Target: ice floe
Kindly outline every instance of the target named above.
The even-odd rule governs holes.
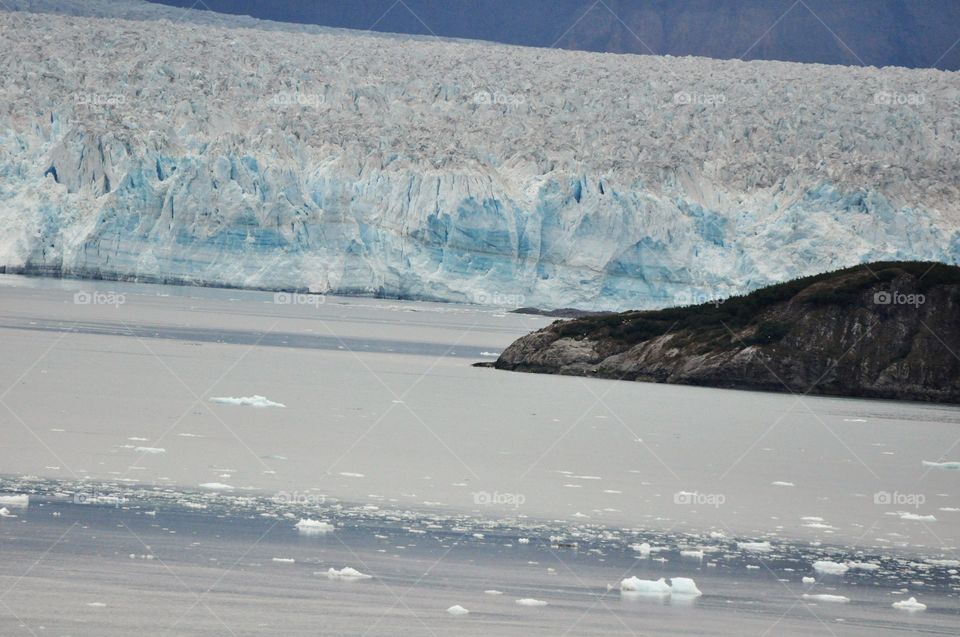
[[[899,516],[901,520],[927,522],[936,522],[937,520],[935,516],[931,515],[925,515],[902,511],[895,512]]]
[[[811,585],[816,583],[816,579],[812,577],[805,576],[801,579],[802,583],[807,585]]]
[[[702,592],[698,588],[693,579],[684,577],[671,577],[670,589],[672,594],[682,596],[701,596]]]
[[[469,613],[469,610],[460,605],[455,605],[448,608],[446,612],[452,615],[465,615]]]
[[[238,406],[248,406],[256,408],[265,408],[274,407],[283,408],[287,405],[272,401],[263,396],[258,395],[254,395],[249,397],[216,397],[210,398],[210,401],[215,403]]]
[[[164,448],[138,446],[140,447],[135,447],[134,451],[138,453],[151,454],[162,454],[166,453],[166,449]]]
[[[772,547],[769,541],[763,541],[761,542],[738,542],[738,547],[739,549],[751,552],[771,552]]]
[[[819,573],[833,575],[841,575],[845,573],[849,570],[849,567],[845,564],[824,560],[814,562],[813,569]]]
[[[29,495],[25,494],[16,494],[12,495],[0,495],[0,506],[22,508],[28,507],[29,503]]]
[[[351,567],[344,567],[339,570],[337,570],[331,567],[326,573],[329,579],[342,580],[360,580],[371,579],[372,575],[365,574]]]
[[[493,589],[489,589],[484,591],[485,594],[492,595],[503,595],[502,591],[497,590]]]
[[[927,606],[924,604],[917,601],[915,597],[911,597],[908,599],[899,601],[892,603],[892,607],[899,610],[905,610],[909,612],[914,612],[926,610]]]
[[[664,578],[656,580],[646,580],[640,579],[635,576],[626,578],[622,579],[620,583],[620,590],[633,593],[638,593],[646,595],[671,595],[671,588]]]
[[[232,486],[227,484],[216,482],[211,482],[207,483],[202,483],[198,486],[201,488],[211,490],[231,490],[234,488]]]
[[[847,597],[839,595],[827,594],[803,594],[802,598],[807,600],[824,602],[835,603],[847,603],[851,600]]]
[[[531,598],[523,598],[519,599],[514,602],[518,605],[530,607],[540,607],[547,606],[548,602]]]
[[[940,462],[926,461],[922,461],[922,465],[927,467],[948,470],[960,470],[960,462],[956,461]]]
[[[295,526],[296,530],[300,533],[305,535],[322,534],[328,533],[334,531],[336,527],[332,524],[325,521],[306,518],[302,518]]]
[[[0,517],[5,518],[13,518],[17,517],[17,516],[11,513],[8,509],[4,507],[0,507]]]

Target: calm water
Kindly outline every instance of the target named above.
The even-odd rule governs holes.
[[[923,461],[960,460],[960,408],[920,404],[805,397],[520,374],[470,367],[551,320],[478,307],[328,297],[321,303],[278,304],[270,293],[0,277],[0,457],[1,493],[32,493],[31,505],[0,520],[2,634],[120,635],[144,625],[172,634],[600,634],[886,634],[902,630],[956,634],[959,580],[954,566],[960,542],[960,472],[924,466]],[[695,601],[636,599],[606,588],[629,574],[645,578],[692,575],[705,594]],[[800,581],[817,559],[873,563],[876,569],[822,578],[811,592]],[[330,520],[338,531],[305,539],[292,526],[301,516]],[[325,569],[349,565],[375,576],[362,582],[330,581]],[[210,401],[256,395],[286,406],[257,408]],[[930,607],[912,616],[889,605],[912,595]],[[804,592],[845,595],[851,603],[814,602],[797,597]],[[629,546],[644,542],[665,549],[640,558]],[[518,607],[521,596],[550,601],[545,608]],[[768,553],[745,550],[745,541],[772,543]],[[460,618],[444,612],[455,603],[472,610]],[[120,495],[120,506],[88,504]]]

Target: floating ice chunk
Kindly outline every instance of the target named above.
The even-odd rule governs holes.
[[[216,482],[210,482],[208,483],[203,483],[199,485],[201,489],[202,488],[212,490],[231,490],[234,488],[232,486],[227,484]]]
[[[492,595],[500,595],[504,594],[501,591],[493,589],[489,589],[484,591],[485,594]]]
[[[446,612],[452,615],[464,615],[469,613],[469,610],[460,605],[455,605],[448,608]]]
[[[928,559],[924,562],[935,566],[948,567],[960,567],[960,560],[952,559]]]
[[[936,522],[937,520],[935,516],[931,515],[923,515],[910,512],[899,511],[895,513],[899,516],[901,520],[915,521],[928,522]]]
[[[335,526],[325,521],[307,518],[299,520],[295,527],[299,533],[306,535],[319,534],[323,534],[331,532],[335,530]]]
[[[135,447],[134,451],[138,453],[151,454],[162,454],[166,452],[165,448],[138,446],[140,447]]]
[[[530,541],[529,538],[519,538],[518,541],[519,544],[529,544]]]
[[[5,518],[16,518],[17,516],[11,513],[8,509],[4,507],[0,507],[0,517]]]
[[[346,477],[350,477],[361,478],[365,477],[365,474],[361,473],[349,472],[340,472],[339,475]]]
[[[948,470],[960,470],[960,462],[954,461],[944,462],[922,461],[922,465],[927,467]]]
[[[499,357],[501,353],[484,351],[480,353],[481,356],[488,357]]]
[[[522,598],[524,599],[519,599],[514,602],[518,605],[530,607],[540,607],[547,606],[548,602],[531,598]]]
[[[106,607],[106,604],[101,602],[92,602],[85,604],[89,607]]]
[[[838,563],[830,561],[823,560],[814,562],[813,567],[816,572],[831,575],[841,575],[847,572],[850,568],[845,564]]]
[[[643,580],[633,576],[631,577],[622,579],[620,583],[620,590],[633,593],[638,593],[646,595],[670,595],[672,591],[670,586],[663,577],[657,580]]]
[[[802,598],[808,600],[835,603],[846,603],[850,602],[850,598],[841,595],[823,594],[803,594]]]
[[[771,552],[772,547],[769,541],[763,541],[761,542],[738,542],[738,548],[752,552]]]
[[[148,438],[140,437],[128,437],[127,440],[132,441],[146,441],[150,440]]]
[[[291,558],[272,557],[272,562],[281,563],[291,564],[295,563],[295,559]]]
[[[263,396],[256,395],[248,397],[214,397],[209,400],[212,402],[222,404],[238,406],[248,406],[256,408],[263,408],[274,407],[285,408],[285,404],[271,401]]]
[[[645,542],[641,544],[636,544],[630,545],[630,548],[638,552],[642,556],[648,556],[652,549],[649,543]]]
[[[722,532],[718,531],[711,531],[709,535],[710,539],[725,539],[726,535]]]
[[[326,572],[329,579],[345,580],[357,580],[372,579],[371,575],[364,574],[351,567],[345,567],[338,571],[338,570],[331,568]]]
[[[689,596],[701,596],[702,592],[698,588],[693,579],[684,577],[672,577],[670,587],[672,595]]]
[[[893,608],[910,612],[914,612],[926,610],[927,606],[924,604],[917,601],[915,597],[911,597],[908,599],[895,602],[892,605]]]
[[[848,562],[847,565],[851,570],[874,571],[878,570],[881,567],[878,565],[873,563],[863,562]]]
[[[807,585],[811,585],[816,583],[816,579],[812,577],[804,576],[802,579],[802,583]]]
[[[22,508],[28,507],[29,503],[29,495],[25,494],[14,494],[10,495],[0,495],[0,506]]]
[[[702,560],[704,558],[704,554],[703,550],[681,550],[680,553],[681,557],[685,557]]]
[[[791,482],[781,481],[775,481],[771,483],[772,486],[789,487],[793,487],[796,485],[795,484]]]

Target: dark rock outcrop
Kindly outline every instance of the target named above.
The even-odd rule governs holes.
[[[909,262],[905,263],[876,263],[792,281],[714,304],[652,311],[629,312],[557,322],[512,343],[494,364],[500,369],[719,387],[956,403],[960,402],[960,268],[941,264]]]

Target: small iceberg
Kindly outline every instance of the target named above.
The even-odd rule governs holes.
[[[25,494],[14,494],[10,495],[0,495],[0,506],[20,508],[26,508],[29,504],[29,495]]]
[[[465,615],[469,613],[469,610],[460,605],[455,605],[448,608],[446,612],[452,615]]]
[[[821,561],[817,561],[812,565],[814,570],[819,573],[831,575],[843,575],[850,569],[847,565],[830,561],[822,560]]]
[[[271,407],[286,408],[284,404],[272,401],[263,396],[257,395],[247,397],[216,397],[210,398],[210,401],[215,403],[238,406],[248,406],[256,408],[267,408]]]
[[[693,579],[684,577],[672,577],[671,580],[670,588],[673,595],[682,596],[694,596],[698,597],[702,595],[702,593],[698,588]]]
[[[204,483],[200,484],[200,488],[211,490],[231,490],[234,488],[232,486],[227,484],[216,482],[212,482],[208,483]]]
[[[772,486],[787,487],[793,487],[796,485],[792,482],[782,481],[775,481],[771,483]]]
[[[326,572],[328,579],[349,581],[371,579],[373,576],[362,573],[351,567],[345,567],[338,571],[338,570],[331,568]]]
[[[11,513],[8,509],[4,507],[0,507],[0,518],[16,518],[17,516]]]
[[[960,462],[953,461],[945,462],[922,461],[922,465],[926,467],[941,469],[946,470],[960,470]]]
[[[300,521],[294,526],[298,532],[305,535],[324,534],[334,531],[336,527],[333,525],[325,521],[306,518],[298,520]]]
[[[928,522],[936,522],[937,520],[935,516],[931,515],[923,515],[910,512],[898,511],[897,513],[901,520],[913,521]]]
[[[872,571],[879,570],[880,566],[876,564],[867,562],[848,562],[847,565],[851,570]]]
[[[524,599],[519,599],[514,602],[518,605],[530,607],[540,607],[547,606],[548,602],[531,598],[522,598]]]
[[[912,597],[907,600],[903,600],[893,603],[892,607],[899,610],[905,610],[909,612],[916,612],[926,610],[927,606],[924,604],[917,601],[915,597]]]
[[[769,541],[764,541],[762,542],[738,542],[738,547],[742,550],[753,552],[769,552],[773,549]]]
[[[492,595],[500,595],[504,594],[501,591],[493,589],[489,589],[484,591],[485,594]]]
[[[663,596],[670,595],[672,591],[670,586],[663,577],[657,580],[643,580],[633,576],[631,577],[622,579],[620,583],[620,590],[631,593],[638,593],[644,595],[658,595]]]
[[[137,453],[152,454],[161,454],[166,453],[165,448],[152,447],[138,446],[140,447],[135,447],[134,451]]]
[[[806,585],[811,585],[816,583],[816,579],[812,577],[804,576],[802,579],[802,583]]]
[[[273,556],[272,561],[277,563],[294,564],[296,559],[292,558],[288,558],[274,557]]]
[[[807,600],[824,602],[835,603],[849,603],[850,599],[847,597],[839,595],[825,594],[803,594],[802,598]]]

